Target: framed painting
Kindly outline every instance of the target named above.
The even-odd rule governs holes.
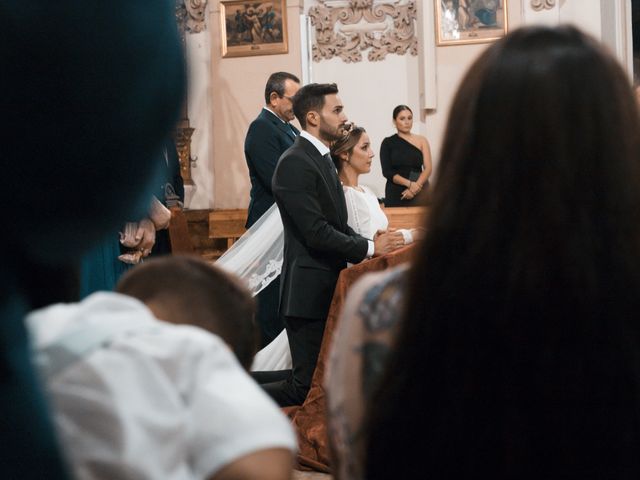
[[[436,10],[435,14],[436,24],[437,45],[441,46],[491,42],[504,36],[508,32],[507,9],[507,0],[434,0]]]
[[[288,52],[288,47],[286,13],[286,0],[259,1],[234,0],[220,2],[222,54],[223,58],[260,55],[283,54]]]

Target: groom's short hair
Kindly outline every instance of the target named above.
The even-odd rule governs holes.
[[[323,108],[325,101],[325,95],[338,94],[338,88],[335,83],[325,84],[311,83],[300,88],[293,99],[293,111],[302,128],[306,130],[306,116],[308,112],[314,110],[319,112]]]
[[[257,349],[258,332],[255,323],[255,301],[248,290],[237,277],[196,257],[178,256],[162,256],[144,262],[125,273],[116,286],[116,291],[135,298],[146,304],[160,320],[175,324],[187,324],[202,328],[221,337],[230,347],[244,368],[249,369]]]

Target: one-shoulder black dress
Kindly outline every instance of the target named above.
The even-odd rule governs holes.
[[[418,178],[423,168],[423,155],[421,150],[396,134],[384,139],[380,148],[380,156],[383,175],[387,180],[385,188],[385,199],[384,203],[385,207],[418,206],[424,204],[419,195],[410,200],[401,200],[402,193],[407,187],[395,184],[392,177],[397,174],[413,181]],[[423,187],[423,192],[426,192],[426,183]]]

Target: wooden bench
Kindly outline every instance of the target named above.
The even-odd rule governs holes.
[[[407,229],[420,227],[423,226],[424,221],[428,212],[429,207],[395,207],[391,208],[382,208],[389,221],[389,228],[393,228],[398,229],[403,228]]]
[[[209,238],[214,239],[226,239],[227,243],[227,249],[231,247],[238,238],[243,235],[246,230],[245,225],[247,217],[247,209],[232,209],[230,210],[214,210],[209,213]]]
[[[233,245],[237,239],[245,233],[245,226],[247,215],[247,209],[231,209],[227,210],[213,210],[208,213],[208,238],[213,241],[220,240],[226,241],[226,249],[221,245],[217,248],[208,252],[208,258],[214,259],[217,258]],[[389,228],[413,228],[422,226],[425,216],[428,211],[428,207],[398,207],[394,208],[382,208],[389,219]],[[207,214],[203,210],[202,214]]]

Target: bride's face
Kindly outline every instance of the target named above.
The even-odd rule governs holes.
[[[375,155],[371,147],[370,140],[367,134],[363,132],[358,142],[354,147],[349,160],[351,166],[358,174],[362,174],[370,172],[371,168],[372,159]]]

